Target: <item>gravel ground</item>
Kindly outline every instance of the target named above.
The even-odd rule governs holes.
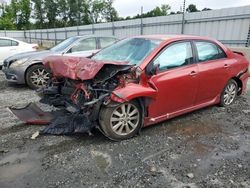
[[[248,89],[247,94],[241,96],[230,108],[211,107],[181,116],[154,126],[143,129],[141,135],[132,139],[120,142],[114,142],[107,139],[96,130],[93,136],[84,135],[66,136],[40,136],[34,140],[30,139],[33,133],[43,128],[43,126],[25,125],[7,111],[6,107],[14,105],[23,105],[29,102],[37,102],[38,98],[35,93],[24,86],[8,85],[4,80],[4,76],[0,72],[0,181],[0,187],[84,187],[192,187],[250,187],[250,94]]]

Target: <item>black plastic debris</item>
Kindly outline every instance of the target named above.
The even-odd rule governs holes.
[[[57,117],[44,129],[39,133],[44,134],[61,135],[65,135],[77,133],[90,133],[91,130],[94,126],[93,122],[90,122],[88,118],[82,114],[70,114],[72,115],[61,116]]]

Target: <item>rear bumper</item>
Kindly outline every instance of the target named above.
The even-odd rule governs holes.
[[[3,66],[2,69],[2,70],[5,74],[5,77],[8,82],[20,84],[24,84],[26,83],[25,80],[25,72],[26,68],[24,67],[7,68]]]

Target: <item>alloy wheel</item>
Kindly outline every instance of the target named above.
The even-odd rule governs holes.
[[[110,121],[112,130],[118,135],[123,135],[121,136],[127,135],[134,131],[137,127],[140,121],[140,113],[138,108],[134,105],[130,103],[124,103],[116,108],[112,113]]]
[[[38,87],[42,87],[46,86],[50,78],[50,73],[48,73],[45,69],[41,68],[37,68],[39,69],[34,70],[31,74],[30,78],[32,83],[33,84]]]
[[[233,83],[229,83],[231,84],[228,84],[225,90],[223,98],[224,102],[226,105],[230,105],[234,100],[237,94],[237,86]]]

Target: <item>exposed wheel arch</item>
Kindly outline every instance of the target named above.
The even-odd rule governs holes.
[[[24,78],[26,85],[27,83],[27,78],[26,80],[28,70],[33,66],[38,65],[43,65],[43,63],[41,62],[36,62],[36,63],[29,65],[26,69],[24,74]]]
[[[238,87],[238,91],[237,95],[241,95],[242,94],[242,90],[243,84],[241,80],[237,77],[232,77],[234,78],[230,78],[232,79],[237,83]]]
[[[51,77],[50,71],[49,71],[45,68],[43,64],[39,63],[34,63],[36,64],[33,64],[26,69],[25,76],[25,83],[32,89],[37,89],[41,87],[43,87],[47,85]]]

